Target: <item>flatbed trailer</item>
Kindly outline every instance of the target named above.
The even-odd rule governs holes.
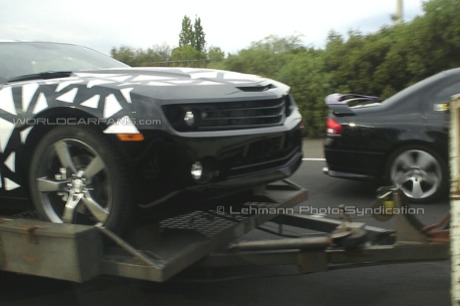
[[[330,219],[320,216],[302,214],[295,209],[307,199],[307,191],[291,182],[283,181],[268,185],[263,190],[239,203],[221,206],[211,210],[197,210],[139,226],[122,238],[102,227],[81,225],[48,223],[32,218],[19,218],[4,216],[0,218],[0,270],[64,280],[82,282],[104,275],[130,278],[158,282],[164,282],[184,271],[206,270],[227,267],[290,265],[296,267],[299,274],[342,268],[400,262],[439,260],[449,259],[449,245],[445,243],[431,242],[420,231],[420,226],[415,217],[403,214],[396,215],[396,231],[368,226],[362,223],[353,222],[344,214],[342,220]],[[277,239],[243,239],[245,234],[256,229],[263,229],[268,224],[275,226]],[[403,206],[398,189],[391,189],[389,193],[396,208]],[[302,233],[304,231],[309,234],[286,237],[286,228]]]

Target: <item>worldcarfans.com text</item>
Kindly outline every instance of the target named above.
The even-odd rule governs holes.
[[[122,126],[126,125],[147,126],[158,126],[162,125],[162,121],[160,119],[140,118],[117,118],[73,118],[65,117],[59,118],[13,118],[13,124],[20,126],[34,126],[38,125],[49,126],[74,126],[78,125],[80,126],[103,125],[118,125]]]

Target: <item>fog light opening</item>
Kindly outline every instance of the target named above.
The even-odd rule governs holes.
[[[215,179],[219,176],[219,171],[216,162],[207,158],[205,158],[198,161],[193,162],[190,169],[190,173],[192,178],[196,183],[201,184],[209,183],[211,181]]]
[[[201,181],[204,176],[204,170],[203,166],[201,162],[197,161],[198,162],[194,162],[191,167],[191,174],[192,178],[196,181]]]
[[[192,127],[194,125],[195,121],[195,116],[193,112],[191,111],[187,111],[184,115],[184,121],[187,126]]]

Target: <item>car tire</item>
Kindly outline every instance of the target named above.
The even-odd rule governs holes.
[[[389,184],[399,186],[406,199],[415,203],[428,203],[436,199],[442,195],[447,191],[449,179],[447,164],[442,160],[437,152],[429,148],[422,146],[411,146],[399,149],[390,156],[386,169],[386,177]]]
[[[29,184],[32,201],[39,215],[45,220],[57,223],[73,223],[103,226],[117,233],[122,233],[129,225],[132,214],[132,209],[128,175],[121,157],[114,147],[104,135],[94,129],[78,126],[67,126],[53,129],[40,140],[33,154],[29,169]]]

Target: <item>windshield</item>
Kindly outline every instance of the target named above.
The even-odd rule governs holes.
[[[46,72],[75,71],[94,70],[100,69],[129,67],[124,64],[115,60],[108,56],[87,48],[75,45],[54,43],[34,42],[4,42],[0,44],[0,81],[6,81],[27,75],[38,74]]]

